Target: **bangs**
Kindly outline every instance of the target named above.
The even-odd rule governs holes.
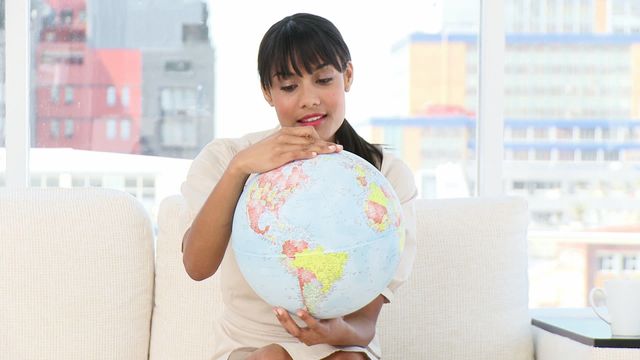
[[[262,88],[267,89],[271,88],[273,75],[294,75],[303,76],[303,71],[310,74],[322,65],[331,65],[342,73],[350,59],[349,51],[338,32],[325,31],[321,32],[318,27],[296,21],[290,20],[278,28],[272,28],[265,36],[261,44],[258,59],[258,67]]]

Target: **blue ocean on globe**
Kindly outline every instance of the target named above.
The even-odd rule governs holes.
[[[390,183],[377,169],[360,157],[346,151],[338,153],[319,155],[312,159],[295,161],[274,170],[249,178],[235,210],[231,241],[238,265],[244,277],[256,293],[270,305],[283,307],[292,313],[305,307],[316,318],[323,319],[339,317],[353,312],[365,306],[381,293],[390,282],[397,268],[404,244],[405,231],[403,226],[401,205]]]

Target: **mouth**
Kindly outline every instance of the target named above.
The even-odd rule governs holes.
[[[325,119],[327,115],[325,114],[310,114],[298,120],[299,121],[296,122],[302,126],[316,126],[320,124]]]

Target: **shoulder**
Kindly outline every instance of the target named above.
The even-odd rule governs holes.
[[[417,188],[415,182],[415,177],[412,171],[404,161],[389,151],[383,151],[383,161],[381,167],[382,174],[388,179],[402,202],[417,197]]]
[[[192,162],[186,177],[181,186],[181,193],[186,199],[192,214],[194,216],[200,208],[217,182],[222,176],[230,162],[238,152],[251,145],[265,138],[277,130],[278,128],[249,134],[239,138],[223,138],[215,139],[207,144],[199,153]]]

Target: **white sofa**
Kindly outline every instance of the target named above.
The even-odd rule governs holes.
[[[148,215],[136,200],[127,194],[116,190],[79,188],[57,189],[0,190],[0,359],[209,359],[214,342],[212,328],[221,307],[216,276],[201,282],[192,281],[183,271],[180,249],[181,236],[188,225],[184,201],[177,195],[165,199],[160,208],[154,260],[154,236]],[[399,291],[395,302],[384,306],[379,325],[385,359],[465,359],[522,360],[533,359],[533,343],[527,306],[527,258],[526,249],[527,207],[522,199],[505,197],[492,199],[424,200],[417,201],[418,250],[413,274],[409,282]]]

